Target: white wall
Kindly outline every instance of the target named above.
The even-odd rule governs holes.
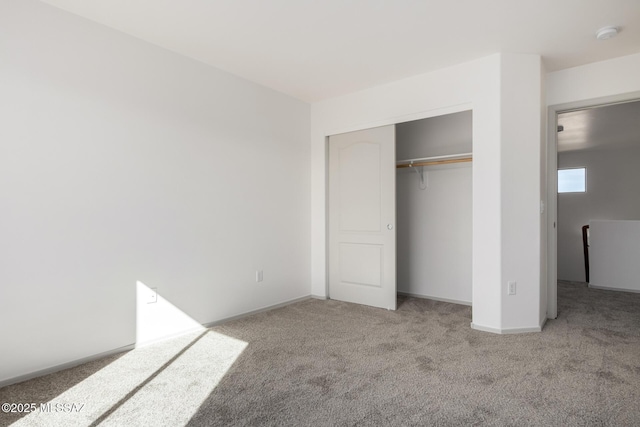
[[[344,96],[312,104],[312,294],[326,296],[326,136],[338,133],[444,114],[473,108],[473,295],[473,327],[498,332],[540,328],[540,287],[544,279],[540,277],[540,142],[540,90],[541,78],[540,57],[533,55],[496,54],[482,59]],[[506,278],[519,281],[522,291],[506,300]],[[507,200],[506,194],[515,198]]]
[[[396,186],[397,238],[397,288],[399,292],[425,297],[460,303],[472,304],[472,170],[471,163],[423,167],[423,175],[426,188],[420,188],[420,179],[415,168],[402,168],[397,170]],[[456,113],[396,125],[396,156],[398,160],[472,152],[472,111]]]
[[[590,222],[590,261],[590,287],[640,292],[640,264],[638,260],[640,252],[640,221],[624,221],[596,220]]]
[[[567,107],[574,105],[582,106],[617,100],[637,98],[636,93],[640,91],[640,80],[638,76],[640,72],[640,53],[549,73],[546,78],[546,97],[547,105]]]
[[[472,110],[425,119],[401,123],[396,126],[396,157],[398,161],[406,159],[446,155],[472,152]]]
[[[425,167],[423,171],[427,188],[422,191],[419,186],[419,178],[414,170],[410,168],[399,169],[396,177],[397,199],[397,288],[399,292],[430,298],[459,303],[472,304],[472,168],[470,163],[450,165]]]
[[[309,295],[310,220],[309,215],[309,105],[33,0],[0,3],[0,241],[0,335],[0,381],[135,343],[135,309],[136,281],[144,283],[200,324]],[[255,284],[255,269],[264,269],[264,283]]]
[[[541,156],[541,148],[545,140],[541,129],[542,81],[540,57],[532,55],[504,55],[501,65],[501,159],[502,283],[502,318],[503,328],[527,330],[533,328],[532,321],[536,321],[539,328],[547,317],[542,315],[541,306],[547,303],[541,300],[540,286],[546,287],[546,278],[541,275],[540,251],[542,215],[540,211],[541,193],[541,163],[545,160]],[[516,281],[517,294],[507,296],[507,281]],[[477,186],[482,184],[474,181],[474,194],[477,190]],[[478,146],[474,144],[474,155]]]
[[[640,178],[640,134],[638,138],[639,147],[607,150],[561,152],[558,156],[558,164],[560,168],[587,167],[587,193],[564,193],[558,195],[558,279],[585,282],[584,260],[581,228],[592,220],[640,220],[640,197],[637,197]]]

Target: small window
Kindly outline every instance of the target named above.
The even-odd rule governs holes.
[[[558,193],[575,193],[586,192],[586,168],[572,168],[568,169],[558,169]]]

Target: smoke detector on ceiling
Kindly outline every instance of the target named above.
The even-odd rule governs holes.
[[[614,37],[618,35],[619,29],[616,27],[612,26],[608,26],[600,29],[596,32],[596,38],[599,40],[604,40],[609,39]]]

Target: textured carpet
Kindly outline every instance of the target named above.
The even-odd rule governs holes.
[[[37,402],[72,403],[84,399],[85,407],[77,413],[37,412],[20,418],[17,414],[1,415],[0,425],[130,425],[296,425],[564,425],[640,425],[640,294],[588,289],[584,284],[560,283],[558,293],[559,315],[557,320],[548,321],[542,333],[500,336],[470,329],[471,308],[464,306],[411,298],[399,298],[399,310],[393,312],[334,301],[310,300],[215,327],[202,334],[190,335],[1,389],[0,402]]]

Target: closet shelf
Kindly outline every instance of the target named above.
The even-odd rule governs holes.
[[[397,168],[405,168],[437,165],[457,163],[470,162],[472,161],[472,153],[463,153],[461,154],[429,157],[403,160],[397,162]]]

